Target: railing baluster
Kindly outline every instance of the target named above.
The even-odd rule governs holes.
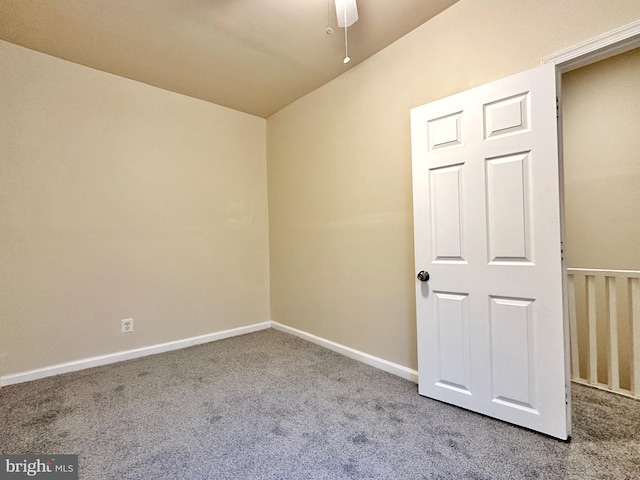
[[[605,297],[607,304],[609,323],[609,346],[608,351],[609,355],[608,360],[608,384],[610,388],[615,391],[619,390],[619,361],[618,341],[617,306],[616,277],[605,276]]]
[[[631,396],[640,397],[640,278],[628,278],[629,298],[629,307],[632,343],[630,372],[631,376]]]
[[[594,384],[598,383],[597,339],[596,308],[596,295],[595,276],[591,275],[586,275],[586,291],[587,299],[588,321],[589,355],[589,362],[588,366],[587,379],[590,384]]]
[[[571,373],[573,381],[634,398],[640,399],[640,270],[616,270],[567,268],[567,286],[571,350]],[[598,382],[598,323],[601,327],[606,324],[610,335],[607,347],[608,383],[604,384]],[[577,276],[584,278],[584,311],[588,329],[586,341],[582,343],[577,333],[578,314],[583,312],[576,304],[575,285]],[[618,311],[617,292],[621,279],[626,279],[628,308],[624,308],[622,312]],[[629,364],[630,380],[630,389],[620,388],[620,368],[622,359]],[[603,278],[604,285],[605,318],[597,319],[598,307],[601,301],[596,296],[603,294],[597,289],[596,278]],[[587,370],[587,379],[581,377],[579,367],[579,352],[586,352]],[[625,323],[624,347],[621,352],[618,333],[619,321]],[[620,357],[621,353],[626,353],[628,347],[631,355]],[[619,313],[625,314],[618,319]]]
[[[576,380],[581,378],[580,370],[579,357],[578,335],[577,328],[576,299],[575,301],[575,279],[573,274],[568,274],[569,316],[569,321],[571,362],[572,379]]]

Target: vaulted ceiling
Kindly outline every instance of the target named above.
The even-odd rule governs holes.
[[[260,116],[266,117],[343,73],[455,3],[457,0],[358,0],[359,21],[348,30],[350,64],[344,65],[344,30],[337,27],[334,0],[0,0],[0,39],[93,68]],[[332,36],[324,32],[329,24],[335,30]]]
[[[344,30],[337,28],[334,0],[0,0],[0,39],[86,66],[263,117],[267,117],[292,102],[340,75],[452,5],[458,0],[358,0],[359,21],[348,30],[350,64],[344,65]],[[334,29],[333,35],[325,34],[328,25]]]

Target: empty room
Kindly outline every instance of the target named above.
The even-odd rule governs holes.
[[[640,473],[640,313],[639,216],[640,146],[634,133],[640,126],[640,0],[560,0],[0,0],[0,478],[172,479],[633,479]]]

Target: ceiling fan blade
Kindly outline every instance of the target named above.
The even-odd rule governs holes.
[[[337,21],[339,27],[349,27],[358,20],[358,13],[357,9],[356,0],[335,0]]]

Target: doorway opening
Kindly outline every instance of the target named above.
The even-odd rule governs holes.
[[[573,381],[593,386],[640,399],[639,365],[634,362],[634,333],[640,331],[640,224],[637,220],[640,216],[640,136],[640,90],[636,87],[640,73],[640,47],[562,74],[562,111],[565,227],[564,252],[568,276],[568,293],[571,342],[571,376]]]
[[[564,220],[564,261],[567,268],[565,298],[571,356],[566,365],[572,381],[640,399],[640,253],[637,248],[640,238],[640,192],[637,186],[640,179],[640,141],[636,133],[640,128],[640,95],[637,88],[637,80],[640,69],[640,21],[626,26],[544,59],[542,63],[554,63],[557,68],[558,94],[562,113],[559,128],[562,193]]]

